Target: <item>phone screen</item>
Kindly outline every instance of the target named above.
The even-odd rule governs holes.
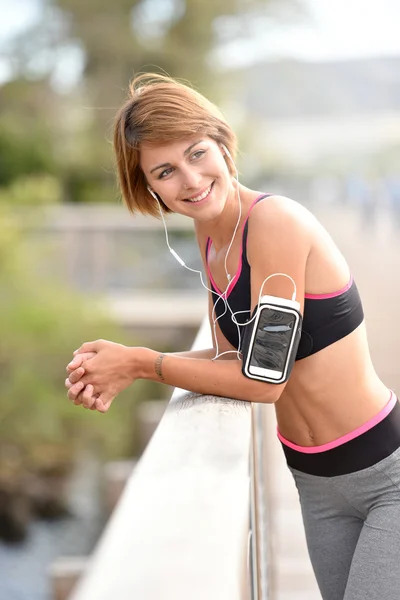
[[[296,322],[295,316],[291,313],[273,309],[265,306],[261,311],[254,340],[252,354],[250,360],[249,367],[256,367],[281,372],[283,372],[293,333]]]

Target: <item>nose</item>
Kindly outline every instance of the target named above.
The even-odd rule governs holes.
[[[182,176],[183,188],[188,190],[191,189],[197,189],[199,186],[201,180],[201,176],[194,168],[188,167],[182,171]]]

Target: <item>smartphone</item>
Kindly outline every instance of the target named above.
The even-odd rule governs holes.
[[[301,334],[301,325],[302,321],[299,302],[273,296],[263,296],[258,307],[256,307],[256,316],[253,326],[244,342],[243,361],[242,371],[247,377],[276,384],[285,382],[289,376],[294,363]]]

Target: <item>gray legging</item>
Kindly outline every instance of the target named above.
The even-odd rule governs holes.
[[[314,476],[291,468],[299,494],[309,553],[323,600],[400,600],[400,447],[391,455],[372,466],[357,472],[333,477]]]

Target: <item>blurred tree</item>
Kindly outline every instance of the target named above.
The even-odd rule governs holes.
[[[229,54],[229,44],[266,36],[273,19],[299,15],[300,0],[218,0],[211,2],[200,0],[116,0],[111,4],[105,0],[42,0],[44,9],[42,20],[0,51],[9,57],[16,77],[23,80],[47,82],[41,89],[49,92],[42,105],[48,109],[55,89],[64,93],[63,100],[55,103],[55,112],[51,108],[53,144],[53,158],[62,174],[64,197],[71,201],[101,200],[115,196],[115,188],[112,181],[112,159],[111,146],[105,141],[109,138],[113,117],[124,96],[129,81],[137,71],[164,71],[173,76],[188,80],[198,89],[217,102],[221,98],[222,78],[216,67],[218,61],[213,52],[218,47],[226,47]],[[21,170],[25,168],[24,156],[14,155]],[[17,113],[26,112],[26,106],[21,106]],[[77,115],[78,105],[82,111]]]
[[[65,478],[83,451],[93,450],[96,457],[111,458],[130,456],[135,445],[134,435],[135,403],[154,397],[154,387],[140,381],[131,389],[124,392],[106,416],[74,406],[67,398],[64,386],[65,366],[72,357],[72,351],[85,340],[106,337],[124,343],[124,336],[120,329],[111,323],[91,301],[66,289],[60,282],[50,281],[38,274],[31,244],[27,255],[23,239],[9,209],[4,205],[0,205],[0,307],[1,311],[0,330],[0,536],[11,540],[23,538],[29,513],[44,516],[56,516],[63,512],[62,486],[55,486],[55,482]],[[17,516],[20,504],[13,501],[22,496],[30,506],[23,524]],[[7,512],[1,504],[2,497],[7,498]]]
[[[7,185],[20,176],[41,173],[53,173],[55,168],[52,150],[52,131],[50,118],[56,102],[56,93],[47,87],[46,82],[19,79],[7,83],[1,88],[0,103],[0,186]]]
[[[172,75],[192,82],[204,93],[214,86],[219,77],[208,60],[212,50],[220,44],[252,36],[263,24],[265,36],[271,16],[288,16],[288,6],[294,15],[299,13],[293,9],[299,8],[298,0],[218,0],[210,3],[199,0],[117,0],[111,5],[105,0],[47,0],[60,9],[68,24],[65,32],[68,40],[78,40],[85,56],[83,74],[97,107],[105,110],[106,119],[112,116],[133,73],[142,70],[162,70]]]

